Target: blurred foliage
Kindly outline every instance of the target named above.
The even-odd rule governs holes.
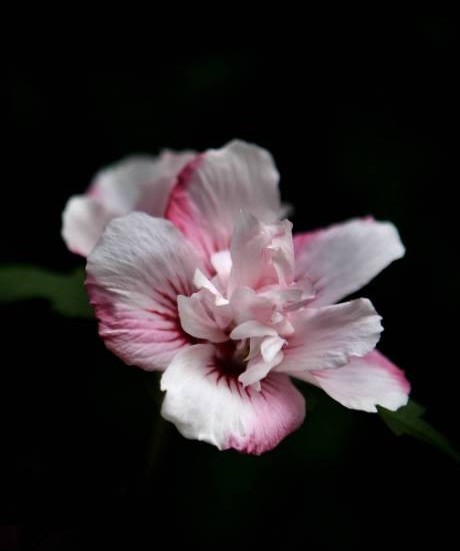
[[[84,270],[79,268],[67,274],[56,273],[43,268],[26,265],[1,265],[0,270],[0,300],[7,303],[32,299],[44,299],[49,301],[53,310],[68,317],[87,318],[94,317],[84,288],[84,281],[85,275]]]

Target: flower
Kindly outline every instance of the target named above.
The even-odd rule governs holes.
[[[155,216],[162,216],[171,190],[175,183],[177,172],[194,157],[194,153],[190,152],[177,153],[165,150],[158,157],[142,156],[129,157],[97,173],[86,194],[70,197],[63,212],[62,223],[62,236],[68,248],[74,253],[86,256],[91,252],[101,236],[105,227],[112,218],[125,215],[132,211],[140,211]]]
[[[99,331],[107,346],[124,361],[146,370],[162,370],[161,387],[165,394],[161,413],[186,437],[206,441],[222,449],[231,448],[256,455],[271,449],[302,423],[305,415],[305,400],[292,381],[291,377],[316,385],[346,407],[375,412],[377,404],[394,411],[408,402],[409,385],[402,371],[375,350],[382,329],[379,316],[367,298],[334,304],[370,281],[381,270],[405,253],[396,229],[391,223],[359,218],[318,231],[292,236],[292,224],[281,219],[283,210],[278,192],[278,173],[268,151],[236,140],[222,148],[194,156],[179,172],[166,200],[162,196],[163,218],[136,212],[111,220],[98,243],[87,259],[87,288],[99,322]]]

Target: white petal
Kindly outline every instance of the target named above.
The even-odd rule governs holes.
[[[85,196],[74,196],[69,199],[63,212],[62,219],[62,236],[69,250],[75,253],[86,257],[94,248],[101,236],[106,225],[114,216],[112,212],[94,198]]]
[[[224,250],[216,253],[211,256],[211,264],[225,289],[227,284],[229,276],[231,271],[232,263],[231,255],[229,250]]]
[[[380,322],[380,318],[368,299],[358,299],[345,303],[319,308],[308,308],[292,315],[291,319],[296,333],[289,338],[287,347],[283,348],[284,360],[275,370],[297,375],[305,370],[334,368],[345,365],[352,356],[363,356],[374,348],[379,339],[382,328]]]
[[[166,393],[162,408],[162,414],[164,418],[174,423],[183,436],[208,442],[222,449],[232,448],[245,453],[260,454],[273,448],[286,436],[300,426],[305,414],[304,398],[285,375],[271,373],[261,383],[260,393],[250,388],[243,389],[238,381],[223,376],[219,372],[214,355],[213,345],[196,345],[178,353],[163,375],[161,381],[161,387]]]
[[[206,289],[214,296],[215,304],[218,305],[224,305],[229,304],[229,301],[223,297],[219,291],[215,286],[210,279],[208,279],[198,268],[195,272],[193,281],[195,286],[199,289]]]
[[[296,255],[296,278],[307,276],[313,283],[316,295],[312,303],[316,306],[331,304],[358,290],[368,282],[393,261],[403,256],[405,251],[394,224],[386,222],[376,222],[372,220],[360,220],[356,219],[342,224],[338,224],[326,229],[294,236],[294,243]]]
[[[374,351],[362,358],[354,358],[346,366],[333,370],[322,370],[310,372],[310,381],[324,389],[330,396],[348,408],[372,412],[377,411],[376,406],[378,405],[390,410],[394,411],[407,404],[410,390],[410,385],[405,377],[403,372],[377,351]]]
[[[282,348],[286,344],[286,340],[281,338],[277,335],[275,336],[271,336],[264,338],[261,344],[260,348],[261,354],[265,362],[272,362],[273,360],[278,354]]]
[[[180,233],[170,222],[140,213],[133,213],[127,216],[114,219],[107,227],[100,242],[89,256],[87,266],[87,289],[99,320],[99,331],[107,346],[127,363],[149,370],[164,369],[179,348],[188,345],[189,341],[180,326],[177,310],[177,298],[179,294],[188,295],[193,292],[192,278],[199,263],[193,250]]]

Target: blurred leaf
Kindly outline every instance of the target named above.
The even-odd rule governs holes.
[[[79,268],[68,274],[56,273],[43,268],[25,265],[1,265],[0,270],[0,301],[9,303],[19,301],[38,298],[48,300],[55,311],[63,315],[71,317],[94,318],[84,286],[85,271]]]
[[[391,411],[381,407],[378,407],[379,414],[388,427],[398,436],[406,434],[419,439],[439,449],[460,463],[460,454],[452,447],[447,438],[440,433],[421,417],[425,414],[425,408],[413,400],[410,400],[408,404],[396,411]]]

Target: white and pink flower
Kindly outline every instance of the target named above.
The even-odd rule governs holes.
[[[174,169],[152,171],[152,177],[117,178],[126,165],[102,173],[88,196],[72,199],[65,213],[63,233],[70,248],[84,254],[92,250],[87,263],[87,288],[98,318],[100,334],[110,349],[127,363],[149,370],[163,371],[161,387],[165,394],[161,415],[173,422],[184,436],[209,442],[221,449],[233,448],[243,452],[259,454],[272,448],[303,422],[306,401],[291,381],[291,376],[318,386],[346,407],[375,412],[377,404],[393,411],[406,404],[410,387],[402,371],[375,350],[382,329],[379,316],[368,299],[360,299],[334,304],[366,284],[385,267],[405,253],[394,225],[367,219],[357,219],[314,232],[292,236],[292,223],[281,219],[283,211],[278,190],[278,172],[268,151],[236,140],[221,149],[174,157]]]

